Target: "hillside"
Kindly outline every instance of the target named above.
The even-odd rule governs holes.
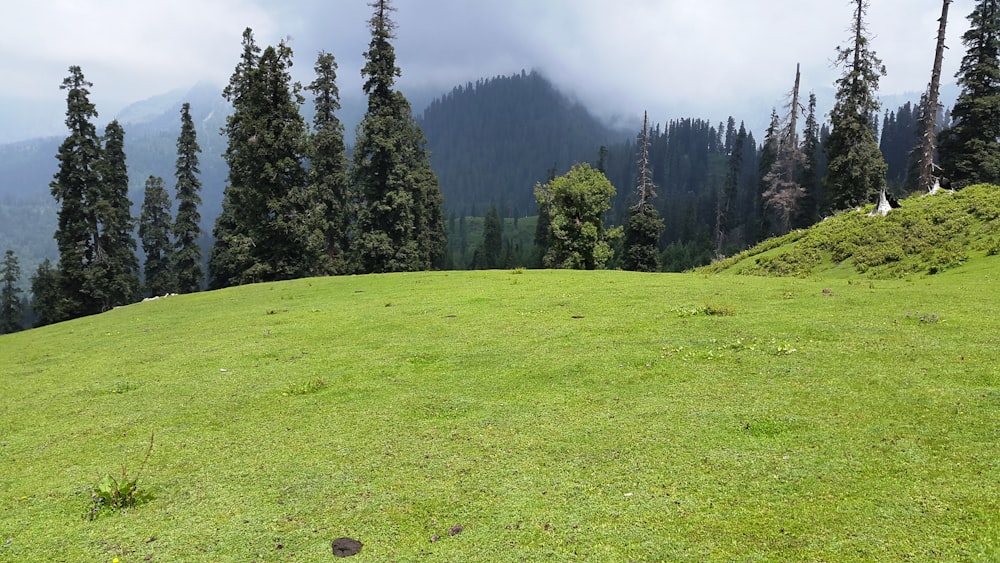
[[[535,271],[447,272],[297,280],[166,298],[0,338],[0,504],[0,559],[88,561],[326,559],[335,538],[352,537],[364,542],[358,561],[433,559],[445,561],[660,560],[996,560],[1000,555],[1000,467],[994,462],[1000,416],[1000,382],[995,368],[998,258],[973,258],[961,268],[913,282],[787,279],[615,272]],[[123,464],[145,501],[122,513],[102,509],[91,521],[93,489],[106,473],[120,478]],[[152,433],[156,437],[147,464],[142,463]]]
[[[767,241],[749,250],[701,269],[700,272],[780,276],[799,276],[897,278],[917,274],[933,274],[957,267],[971,259],[1000,254],[1000,186],[976,185],[954,193],[945,192],[932,196],[917,194],[901,201],[901,206],[884,217],[868,217],[873,207],[841,213],[809,228]]]
[[[536,214],[537,208],[533,191],[535,183],[546,180],[551,169],[560,175],[577,162],[597,162],[600,147],[629,137],[633,134],[614,131],[591,114],[586,108],[555,88],[552,83],[536,72],[523,72],[510,76],[501,76],[458,87],[430,104],[418,120],[427,138],[433,168],[439,177],[446,210],[461,215],[482,215],[490,204],[495,204],[504,216],[524,216]]]

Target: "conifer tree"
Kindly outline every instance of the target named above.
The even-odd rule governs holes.
[[[816,112],[817,99],[815,93],[810,93],[802,143],[803,167],[801,177],[802,195],[798,219],[795,226],[802,228],[812,225],[819,220],[820,208],[823,200],[822,183],[820,128]]]
[[[284,43],[258,51],[251,30],[244,31],[244,54],[223,94],[233,103],[234,112],[227,119],[226,131],[229,141],[224,157],[229,166],[229,180],[224,194],[223,211],[216,223],[217,246],[213,249],[211,263],[213,282],[225,285],[296,278],[319,273],[318,253],[322,245],[322,233],[311,230],[307,217],[315,202],[308,192],[304,163],[306,144],[306,127],[299,111],[302,100],[299,84],[291,82],[292,50]]]
[[[804,163],[804,157],[798,138],[798,129],[800,73],[797,65],[796,76],[784,125],[777,132],[774,140],[775,158],[770,169],[763,179],[765,189],[763,195],[765,209],[772,214],[769,223],[773,229],[771,234],[781,235],[790,231],[793,219],[799,211],[803,194],[803,190],[798,178]]]
[[[321,212],[319,228],[325,233],[323,254],[329,273],[338,274],[348,273],[352,268],[347,253],[352,212],[348,181],[348,169],[342,123],[335,113],[341,108],[339,89],[336,83],[338,65],[333,54],[322,52],[318,55],[314,69],[316,78],[308,87],[314,97],[315,113],[309,147],[310,164],[309,179]]]
[[[176,291],[175,272],[172,268],[172,252],[170,236],[171,227],[170,200],[161,177],[150,176],[145,183],[145,189],[139,224],[139,235],[145,258],[144,269],[145,293],[152,296],[164,295]]]
[[[353,154],[354,163],[353,174],[360,205],[358,212],[356,245],[360,270],[367,272],[411,271],[431,268],[443,255],[445,246],[444,225],[438,181],[430,166],[423,135],[412,116],[411,108],[404,96],[394,88],[395,79],[400,76],[391,42],[395,25],[390,16],[393,9],[389,0],[375,0],[370,5],[374,11],[370,24],[372,38],[362,72],[368,103],[367,111],[359,127]]]
[[[113,121],[105,128],[104,145],[100,166],[101,180],[98,199],[94,202],[94,213],[98,226],[98,235],[94,261],[90,274],[91,294],[99,299],[100,310],[104,311],[136,301],[140,293],[138,274],[139,267],[136,255],[137,246],[133,231],[135,223],[131,215],[131,202],[128,197],[128,178],[124,148],[124,130],[117,121]]]
[[[22,289],[17,285],[20,279],[20,269],[17,258],[13,250],[8,249],[0,266],[0,280],[4,284],[0,288],[0,334],[11,333],[22,330],[24,313],[23,306],[20,296]]]
[[[209,266],[210,278],[209,287],[214,289],[256,281],[252,276],[253,258],[251,254],[254,244],[244,222],[237,217],[237,211],[247,189],[244,184],[249,175],[240,164],[246,161],[252,161],[252,157],[243,153],[253,136],[253,124],[250,118],[253,77],[257,70],[261,49],[256,43],[251,28],[246,28],[242,37],[243,53],[222,95],[233,105],[233,113],[227,117],[225,131],[229,141],[224,158],[229,166],[229,174],[223,196],[221,213],[217,218],[213,230],[214,244],[210,252]]]
[[[99,196],[101,147],[93,120],[98,114],[95,107],[89,100],[89,88],[94,85],[86,80],[79,66],[72,66],[60,89],[67,91],[66,124],[70,132],[58,150],[59,169],[50,185],[52,195],[60,205],[58,213],[58,225],[55,237],[60,255],[58,269],[58,298],[47,304],[46,320],[52,322],[73,318],[100,311],[94,304],[87,268],[94,262],[98,237],[96,217],[92,207]]]
[[[197,141],[196,129],[190,114],[190,103],[184,103],[181,110],[181,131],[177,141],[176,186],[177,213],[171,230],[174,238],[172,257],[172,268],[174,276],[174,289],[182,294],[200,291],[204,278],[204,273],[202,269],[202,252],[198,243],[201,235],[201,217],[199,212],[201,183],[198,176],[200,172],[198,155],[201,151]],[[169,201],[164,207],[169,211]]]
[[[868,6],[868,0],[851,0],[856,4],[851,28],[852,42],[849,48],[838,47],[837,64],[843,67],[844,75],[837,80],[836,102],[831,113],[832,132],[825,145],[828,158],[826,185],[830,208],[836,210],[851,208],[871,202],[886,186],[886,164],[879,149],[873,122],[879,110],[877,92],[880,77],[885,75],[885,68],[871,47],[864,20]]]
[[[731,246],[730,233],[738,220],[734,209],[738,195],[741,181],[743,177],[744,147],[747,141],[747,132],[744,124],[741,120],[739,129],[727,143],[730,149],[727,165],[727,173],[724,185],[717,204],[715,242],[715,259],[721,259],[725,254],[728,246]]]
[[[63,300],[59,277],[60,273],[53,265],[49,259],[45,259],[39,266],[31,279],[31,287],[32,299],[31,306],[36,318],[35,325],[37,327],[52,324],[63,320],[62,305]]]
[[[474,254],[473,267],[477,269],[495,269],[502,266],[503,258],[503,223],[495,205],[491,205],[484,219],[483,239]]]
[[[975,183],[1000,183],[1000,0],[977,0],[974,10],[969,16],[970,28],[962,37],[967,50],[956,77],[962,89],[951,113],[953,125],[941,134],[939,152],[943,174],[956,189]]]
[[[644,112],[644,121],[639,140],[639,180],[636,188],[637,198],[635,205],[631,206],[624,228],[624,241],[622,267],[626,270],[648,272],[658,271],[660,267],[659,254],[659,240],[665,225],[652,201],[656,196],[650,165],[649,150],[648,113]]]

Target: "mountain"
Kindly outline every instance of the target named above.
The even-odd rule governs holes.
[[[438,175],[446,209],[450,213],[470,215],[482,214],[491,203],[496,204],[502,214],[517,216],[535,215],[537,207],[533,193],[534,183],[545,180],[550,172],[563,173],[577,162],[597,162],[600,146],[626,139],[631,134],[614,130],[595,117],[582,105],[561,92],[538,72],[522,73],[486,79],[454,88],[451,92],[431,102],[418,121],[427,137],[432,166]]]

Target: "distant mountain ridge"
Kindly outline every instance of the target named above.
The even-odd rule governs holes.
[[[418,119],[428,140],[432,166],[438,175],[446,209],[453,213],[469,215],[484,213],[487,206],[496,204],[501,213],[523,216],[536,214],[533,188],[536,182],[545,181],[550,171],[562,174],[577,162],[597,162],[600,147],[629,137],[632,133],[614,130],[565,94],[539,73],[523,71],[519,74],[483,79],[456,88],[432,102]]]

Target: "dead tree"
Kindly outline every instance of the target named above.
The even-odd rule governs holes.
[[[800,76],[800,66],[797,65],[795,81],[791,96],[788,114],[785,123],[778,136],[776,159],[764,179],[767,188],[763,194],[764,205],[774,213],[779,225],[779,234],[784,234],[790,231],[792,217],[799,208],[804,191],[797,178],[805,159],[798,138],[797,126],[799,113],[802,109],[799,100]]]
[[[921,109],[921,125],[923,130],[920,140],[920,153],[918,185],[920,189],[932,191],[937,181],[934,171],[935,167],[934,160],[936,149],[937,123],[937,117],[940,105],[939,100],[939,93],[945,42],[945,36],[949,6],[954,0],[942,0],[942,13],[940,18],[935,55],[930,83],[927,94],[924,98],[924,105]]]

